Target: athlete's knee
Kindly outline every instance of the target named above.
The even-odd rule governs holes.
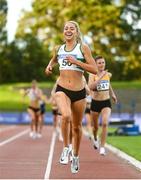
[[[98,126],[94,126],[94,130],[97,131],[98,131]]]
[[[62,121],[66,121],[64,122],[70,123],[71,118],[71,114],[69,113],[63,113],[62,116]]]
[[[82,132],[82,125],[77,125],[79,126],[73,126],[73,133],[78,134]]]
[[[103,124],[102,122],[102,128],[107,128],[108,127],[108,123],[104,122]]]

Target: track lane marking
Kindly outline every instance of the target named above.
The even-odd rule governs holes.
[[[124,159],[135,167],[139,170],[141,171],[141,162],[136,159],[133,157],[127,154],[125,153],[127,152],[124,152],[119,149],[115,147],[110,144],[107,144],[106,142],[106,148],[110,150],[112,152],[121,158]]]
[[[51,169],[53,156],[55,144],[56,138],[56,134],[57,133],[53,132],[51,143],[50,148],[49,155],[48,159],[45,173],[44,178],[44,180],[49,180],[50,173]]]
[[[27,129],[21,132],[16,135],[12,136],[12,137],[7,139],[7,140],[2,141],[0,144],[0,146],[2,146],[15,140],[29,132],[29,129]]]

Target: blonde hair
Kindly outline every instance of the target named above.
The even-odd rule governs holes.
[[[77,35],[78,33],[77,37],[77,41],[80,43],[82,43],[82,34],[80,30],[79,24],[75,21],[68,21],[64,24],[69,23],[70,23],[74,24],[77,31]]]

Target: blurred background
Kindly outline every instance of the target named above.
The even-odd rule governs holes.
[[[112,79],[112,83],[119,100],[119,104],[113,108],[113,111],[120,113],[125,112],[130,113],[141,112],[141,97],[140,93],[141,85],[141,17],[141,1],[139,0],[87,0],[59,0],[39,0],[1,0],[0,4],[0,81],[1,85],[0,90],[0,110],[3,111],[23,110],[27,104],[22,104],[19,100],[21,93],[21,89],[31,85],[27,83],[35,79],[40,82],[40,85],[48,95],[58,75],[58,66],[50,77],[45,76],[44,70],[50,59],[52,50],[56,44],[61,44],[63,41],[62,32],[64,23],[68,20],[74,20],[79,23],[83,36],[83,40],[89,45],[92,50],[93,56],[100,55],[104,56],[106,60],[108,70],[113,74]],[[88,74],[85,74],[87,79]]]
[[[0,83],[19,82],[29,82],[34,78],[40,81],[50,81],[55,80],[58,73],[56,70],[51,77],[46,77],[44,73],[44,69],[51,57],[51,51],[54,45],[62,43],[63,38],[62,33],[64,23],[68,20],[74,20],[79,23],[83,35],[84,41],[90,45],[94,56],[101,54],[105,57],[108,70],[113,73],[113,81],[126,81],[141,80],[141,12],[141,0],[88,0],[59,0],[61,1],[53,0],[32,0],[30,7],[25,7],[19,15],[17,25],[15,21],[18,16],[12,17],[12,14],[18,10],[17,8],[18,2],[26,3],[26,0],[1,0],[0,3],[0,59]],[[17,29],[13,32],[13,25]],[[14,37],[10,33],[14,33]]]

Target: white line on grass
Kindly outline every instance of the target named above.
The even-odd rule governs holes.
[[[26,130],[25,130],[14,136],[13,136],[10,138],[1,142],[0,145],[1,146],[2,146],[8,143],[13,141],[18,138],[24,135],[29,132],[29,129],[28,129]]]
[[[141,171],[141,162],[137,160],[131,156],[130,156],[117,148],[111,145],[106,143],[106,148],[110,150],[112,152],[123,159],[125,159],[127,161],[139,170]],[[85,130],[83,130],[83,133],[86,137],[87,135],[87,134]]]
[[[54,132],[52,136],[52,138],[50,148],[49,155],[47,163],[46,172],[45,170],[44,180],[48,180],[49,178],[51,169],[53,156],[55,143],[56,139],[56,133]]]
[[[134,166],[141,171],[141,162],[137,160],[131,156],[128,155],[122,151],[112,146],[113,145],[106,144],[107,149],[108,149],[118,156],[124,159]]]

